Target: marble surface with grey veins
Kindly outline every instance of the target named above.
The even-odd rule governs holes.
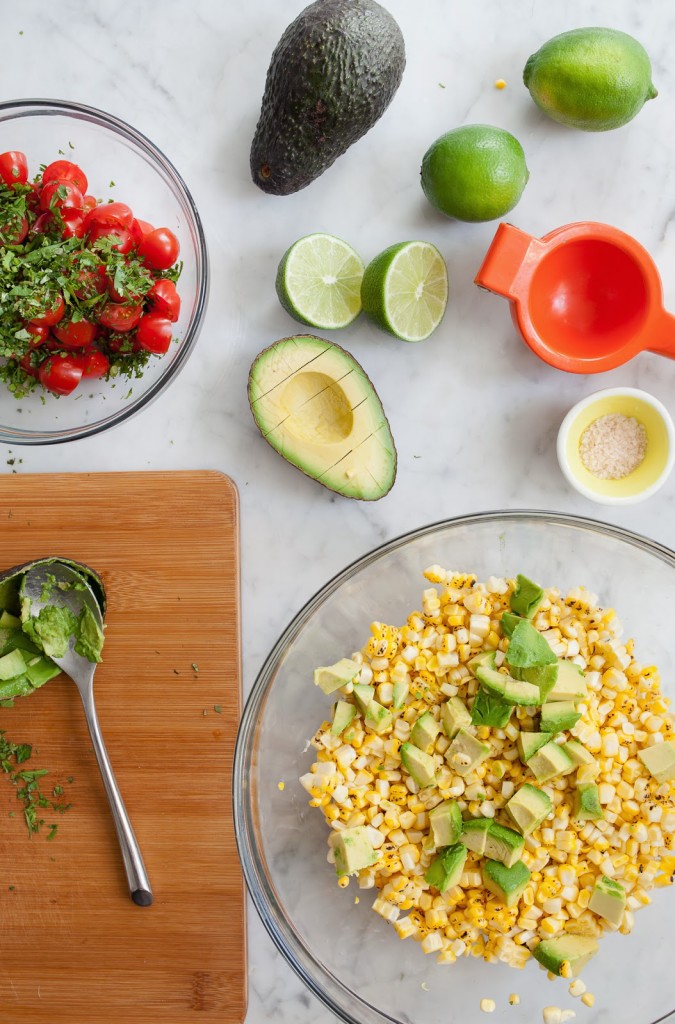
[[[408,63],[400,90],[380,123],[307,190],[283,199],[262,194],[250,182],[248,156],[270,54],[284,28],[303,6],[303,0],[161,0],[53,0],[3,4],[2,99],[32,95],[86,102],[131,122],[163,149],[188,182],[205,224],[212,266],[210,305],[198,347],[178,381],[144,413],[104,436],[56,447],[16,450],[18,472],[217,468],[233,476],[241,493],[244,672],[248,691],[266,653],[291,616],[329,577],[375,545],[422,524],[464,513],[497,508],[553,509],[611,520],[675,547],[675,476],[649,503],[619,510],[593,505],[570,490],[557,467],[554,444],[559,423],[573,402],[599,388],[628,384],[649,390],[675,412],[675,363],[647,353],[622,368],[593,378],[565,375],[541,363],[515,336],[505,301],[477,289],[472,282],[496,226],[451,223],[428,206],[418,185],[421,156],[438,134],[462,124],[483,122],[503,126],[520,138],[532,174],[523,199],[508,219],[535,235],[582,218],[609,222],[633,234],[651,251],[663,275],[665,300],[675,310],[675,136],[673,132],[675,8],[666,0],[558,0],[483,0],[479,2],[386,0],[406,36]],[[297,329],[278,303],[274,291],[275,266],[286,247],[301,234],[319,230],[341,234],[368,260],[393,241],[419,237],[436,243],[448,262],[452,292],[445,322],[425,344],[400,344],[360,320],[335,338],[363,363],[387,410],[399,455],[398,481],[389,495],[375,504],[349,502],[325,490],[290,467],[260,439],[246,403],[248,365],[260,349]],[[528,55],[556,32],[591,24],[616,26],[637,36],[649,50],[660,95],[628,127],[606,134],[577,133],[552,123],[537,110],[520,81]],[[252,910],[249,917],[249,1023],[327,1024],[332,1018],[285,965]]]

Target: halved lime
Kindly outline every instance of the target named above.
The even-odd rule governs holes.
[[[301,238],[292,245],[283,256],[277,272],[276,289],[280,301],[289,314],[301,323],[324,329],[335,329],[344,327],[351,323],[361,312],[360,286],[364,271],[364,263],[354,249],[341,239],[325,233],[314,233]]]
[[[397,243],[383,251],[366,267],[361,288],[362,307],[382,329],[407,342],[417,342],[428,338],[441,322],[446,308],[448,295],[448,279],[446,265],[438,249],[430,243],[419,241]]]

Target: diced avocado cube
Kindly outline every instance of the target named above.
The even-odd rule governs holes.
[[[21,619],[17,616],[12,614],[4,609],[0,615],[0,628],[13,629],[21,629]]]
[[[537,706],[541,703],[541,699],[539,687],[531,683],[524,681],[520,681],[507,677],[503,698],[508,703],[520,706]]]
[[[568,963],[573,977],[577,976],[586,964],[598,952],[598,942],[593,938],[585,936],[572,934],[566,934],[559,937],[542,941],[533,951],[533,955],[544,968],[561,977],[564,963]]]
[[[570,739],[562,744],[562,749],[569,755],[576,766],[595,764],[596,760],[590,752],[576,739]]]
[[[475,673],[475,670],[479,667],[495,668],[495,651],[485,651],[471,658],[467,663],[469,668]]]
[[[475,726],[485,726],[495,728],[502,728],[508,723],[513,711],[513,705],[506,702],[504,698],[492,692],[481,684],[475,698],[471,709],[470,722]]]
[[[375,696],[375,690],[373,686],[365,684],[357,684],[355,683],[353,687],[353,695],[356,701],[358,707],[363,715],[367,713],[368,706]]]
[[[620,926],[626,906],[626,891],[622,885],[602,874],[596,881],[588,906],[588,909],[604,919],[617,928]]]
[[[510,603],[511,611],[516,614],[531,619],[534,615],[544,599],[544,592],[541,587],[522,574],[518,574],[516,580],[516,587],[511,596]]]
[[[675,778],[675,741],[668,741],[650,746],[639,750],[637,756],[654,778],[660,783],[665,783]]]
[[[360,671],[360,665],[350,659],[343,658],[333,665],[316,668],[314,672],[314,683],[321,688],[324,693],[329,694],[353,681]]]
[[[31,640],[22,629],[3,631],[0,635],[4,639],[0,653],[4,655],[15,649],[19,649],[25,654],[37,656],[42,655],[42,649]]]
[[[472,771],[490,755],[490,746],[480,741],[464,729],[460,729],[447,751],[445,755],[447,762],[454,771],[461,776],[467,775]]]
[[[484,855],[493,860],[498,861],[510,868],[520,857],[524,848],[524,838],[519,832],[493,821],[487,834]]]
[[[27,695],[33,692],[34,688],[26,675],[20,675],[5,681],[0,681],[0,701],[8,700],[14,697]]]
[[[331,727],[331,734],[335,736],[340,736],[358,714],[358,710],[353,704],[343,701],[339,701],[334,705],[333,719]]]
[[[429,811],[429,821],[431,830],[436,848],[451,846],[457,843],[462,831],[462,821],[461,812],[456,801],[448,800],[438,805]]]
[[[463,872],[464,866],[468,852],[466,846],[460,843],[456,843],[440,852],[431,863],[424,876],[427,883],[442,893],[458,884]]]
[[[382,734],[391,726],[393,718],[393,713],[373,699],[368,705],[364,719],[365,725],[378,734]]]
[[[362,869],[372,866],[377,861],[377,855],[371,843],[365,826],[358,826],[345,829],[337,834],[338,838],[333,848],[335,860],[336,872],[340,877],[353,874]]]
[[[514,666],[520,668],[528,668],[557,663],[557,659],[546,639],[542,635],[528,620],[523,619],[514,628],[506,654],[506,660],[509,666]]]
[[[572,760],[559,745],[551,741],[535,752],[533,756],[527,760],[527,764],[539,782],[544,783],[565,773],[572,770],[574,766]]]
[[[28,663],[26,667],[26,675],[31,684],[35,688],[39,688],[47,682],[59,675],[62,670],[50,659],[44,656],[35,658]]]
[[[538,686],[540,698],[539,703],[542,704],[546,701],[557,680],[558,672],[558,664],[550,664],[528,668],[519,668],[510,666],[510,673],[515,678],[532,684]]]
[[[505,805],[505,810],[511,818],[520,832],[524,837],[528,835],[544,821],[552,813],[552,802],[547,794],[527,782],[519,788]]]
[[[5,681],[24,674],[26,670],[26,662],[21,652],[17,649],[6,654],[0,658],[0,681]]]
[[[462,825],[462,833],[460,837],[460,842],[480,856],[484,856],[487,837],[488,833],[492,824],[492,819],[484,818],[477,818],[464,821]]]
[[[496,695],[503,697],[506,686],[508,675],[497,670],[484,665],[476,666],[475,674],[477,678],[485,688]]]
[[[514,906],[527,886],[531,876],[531,872],[522,860],[516,860],[511,866],[507,867],[502,863],[488,858],[482,866],[483,885],[508,907]]]
[[[21,604],[19,595],[18,580],[17,576],[0,582],[0,608],[6,610],[16,616],[19,616]]]
[[[460,730],[467,727],[471,722],[471,716],[464,703],[458,697],[454,697],[441,705],[441,719],[443,728],[448,738],[453,739]]]
[[[517,624],[522,621],[522,617],[506,610],[502,615],[500,622],[502,631],[507,638],[511,638],[513,632]]]
[[[540,726],[541,730],[551,733],[558,733],[572,728],[581,717],[581,713],[577,710],[575,702],[570,701],[559,701],[543,705],[541,709]]]
[[[570,701],[577,702],[584,699],[587,695],[587,683],[582,671],[575,663],[568,660],[559,659],[557,678],[555,684],[546,698],[550,701]]]
[[[438,735],[441,731],[441,725],[433,715],[431,711],[427,711],[416,720],[411,732],[410,739],[413,744],[428,753],[431,753]]]
[[[409,693],[409,683],[404,680],[399,680],[394,683],[393,690],[392,705],[394,709],[398,709],[404,705]]]
[[[402,744],[400,751],[403,766],[417,784],[422,788],[426,788],[434,783],[436,775],[436,763],[433,757],[415,746],[410,741]]]
[[[517,747],[520,758],[522,762],[527,763],[532,756],[542,747],[551,741],[551,737],[550,733],[544,732],[522,732],[521,730],[517,739]]]
[[[583,821],[590,820],[597,820],[603,818],[603,812],[599,797],[599,791],[596,783],[582,783],[577,785],[574,796],[573,807],[573,818]]]

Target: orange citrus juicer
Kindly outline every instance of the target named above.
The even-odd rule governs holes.
[[[513,320],[528,346],[545,362],[559,369],[582,374],[608,371],[626,362],[645,349],[675,359],[675,317],[664,309],[661,278],[651,256],[634,238],[611,225],[581,221],[560,227],[539,239],[507,223],[500,224],[474,283],[510,299]]]

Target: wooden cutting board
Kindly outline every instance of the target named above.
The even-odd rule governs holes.
[[[3,476],[0,482],[0,568],[42,556],[61,555],[86,562],[100,572],[108,592],[107,634],[103,664],[97,669],[95,687],[100,723],[115,772],[138,838],[155,895],[154,906],[142,909],[130,901],[112,822],[75,686],[62,676],[11,709],[0,708],[0,727],[12,741],[33,743],[35,752],[26,767],[50,769],[45,791],[62,784],[73,807],[63,815],[45,812],[45,821],[58,820],[58,833],[48,842],[46,829],[29,838],[14,788],[0,771],[0,1024],[187,1024],[194,1021],[242,1022],[246,1007],[244,905],[231,813],[232,757],[240,707],[239,595],[237,493],[231,481],[217,472],[143,473]]]

